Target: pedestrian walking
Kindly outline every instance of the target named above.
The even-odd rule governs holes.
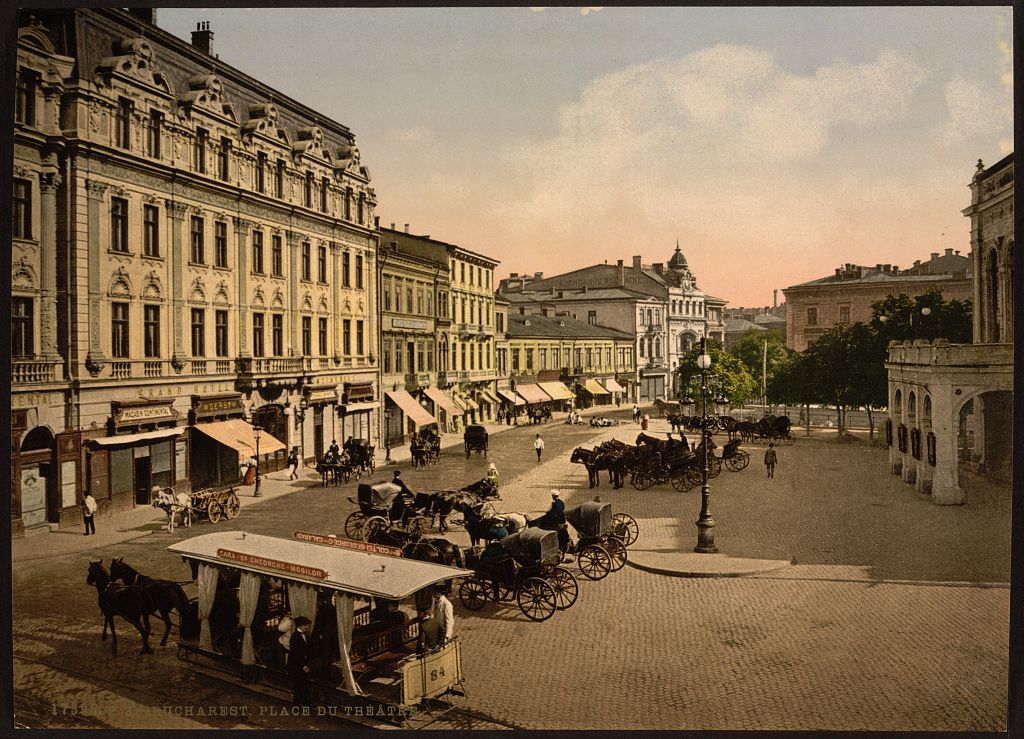
[[[83,516],[85,528],[85,535],[95,534],[94,516],[98,506],[96,501],[91,492],[87,492],[84,499],[84,509]]]
[[[638,423],[640,419],[640,411],[638,406],[634,405],[632,410],[633,418],[633,423]]]
[[[649,424],[649,415],[646,413],[642,414],[641,426],[643,431],[648,430]]]
[[[538,433],[534,442],[534,446],[536,453],[537,457],[537,461],[540,462],[543,450],[545,445],[543,440]]]
[[[294,480],[298,478],[297,470],[298,470],[299,463],[297,451],[297,447],[293,447],[289,455],[287,460],[289,471],[289,480]]]
[[[768,448],[765,453],[764,458],[764,463],[766,467],[767,477],[772,479],[774,476],[774,470],[777,463],[777,453],[774,447],[774,443],[770,443]]]
[[[311,630],[311,620],[304,616],[299,616],[294,619],[295,631],[290,639],[288,654],[288,671],[293,683],[293,705],[300,706],[306,706],[310,705],[309,686],[308,681],[310,670],[308,663],[308,636]]]
[[[432,604],[431,615],[438,623],[440,627],[441,637],[441,645],[445,644],[451,640],[453,636],[454,618],[453,607],[451,603],[445,595],[443,590],[440,586],[435,590]]]

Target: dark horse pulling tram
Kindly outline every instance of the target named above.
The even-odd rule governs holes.
[[[167,547],[190,565],[200,596],[183,615],[178,657],[204,669],[213,669],[249,683],[260,682],[286,690],[290,685],[281,638],[285,619],[304,616],[314,623],[310,640],[313,700],[324,705],[374,704],[408,712],[426,699],[462,693],[461,643],[457,637],[428,653],[416,654],[419,619],[395,607],[408,600],[409,607],[437,584],[472,575],[472,571],[378,553],[390,548],[311,534],[296,534],[295,540],[238,532],[222,532],[195,537]],[[370,610],[371,598],[378,607]]]

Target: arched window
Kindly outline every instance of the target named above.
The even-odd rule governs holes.
[[[921,427],[927,429],[931,427],[932,415],[932,405],[930,395],[925,395],[922,405],[922,412]]]
[[[894,396],[893,407],[894,413],[898,418],[902,415],[902,392],[900,389],[896,389]]]
[[[658,339],[655,339],[655,356],[660,357],[662,356],[661,342],[659,337]]]
[[[908,422],[912,425],[916,423],[916,396],[915,392],[911,391],[908,396],[907,411],[907,416]]]
[[[995,342],[1000,342],[1000,328],[998,320],[999,312],[998,287],[998,259],[996,250],[992,248],[989,252],[988,265],[986,279],[988,295],[988,316],[989,322],[988,341]]]

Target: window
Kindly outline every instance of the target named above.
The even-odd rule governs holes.
[[[416,294],[416,313],[422,315],[424,312],[424,292],[422,287],[417,287]]]
[[[328,322],[327,318],[319,318],[318,322],[319,356],[327,356],[328,352]]]
[[[111,204],[111,250],[121,252],[128,252],[128,201],[122,198],[114,197]]]
[[[352,192],[351,188],[347,188],[345,193],[344,212],[344,220],[351,220],[351,206]]]
[[[807,320],[806,322],[808,326],[817,326],[817,307],[808,307],[807,310]]]
[[[303,355],[307,357],[312,355],[312,318],[308,316],[302,316],[302,347]]]
[[[229,167],[231,144],[230,139],[222,136],[218,153],[218,176],[223,181],[229,181]]]
[[[439,307],[442,318],[448,318],[448,294],[445,292],[441,292],[439,295]]]
[[[267,154],[263,152],[259,152],[257,156],[257,160],[255,176],[255,186],[258,193],[265,193],[266,189]]]
[[[208,133],[205,129],[197,128],[193,144],[193,162],[194,168],[198,173],[206,173],[206,153]]]
[[[302,242],[301,263],[301,278],[307,281],[311,280],[311,244],[308,242]]]
[[[343,340],[343,354],[347,357],[351,356],[351,319],[343,319],[343,326],[342,336]]]
[[[526,368],[527,372],[532,372],[534,365],[534,349],[526,349]]]
[[[470,323],[475,323],[476,321],[475,313],[476,303],[476,299],[470,299],[469,303],[470,311]]]
[[[548,369],[547,360],[547,349],[541,348],[539,351],[539,362],[538,369]]]
[[[391,311],[391,294],[392,284],[391,279],[386,277],[383,281],[383,296],[384,310]]]
[[[274,356],[283,356],[284,352],[283,341],[283,314],[272,314],[272,352]]]
[[[504,314],[498,313],[495,314],[496,324],[496,328],[498,332],[504,332]]]
[[[262,230],[255,230],[252,234],[252,272],[259,274],[263,274],[264,270],[264,238]]]
[[[252,317],[253,337],[253,357],[264,357],[264,321],[265,317],[263,313],[253,313]]]
[[[431,288],[427,288],[426,293],[426,315],[433,316],[433,296]]]
[[[143,248],[145,256],[160,257],[159,234],[159,210],[157,206],[147,204],[143,206],[143,233],[144,239]]]
[[[228,357],[228,312],[225,310],[217,310],[215,313],[215,343],[216,355],[219,357]]]
[[[278,234],[274,234],[272,237],[272,274],[275,276],[283,276],[283,256],[282,237]]]
[[[364,320],[356,320],[356,351],[357,355],[362,356],[364,353]]]
[[[461,302],[461,323],[466,323],[466,299],[462,297]]]
[[[363,281],[363,255],[356,255],[355,270],[355,275],[356,289],[363,289],[364,286]]]
[[[313,173],[310,171],[306,171],[304,182],[304,205],[308,208],[312,208]]]
[[[848,324],[850,321],[850,306],[840,306],[839,311],[839,322]]]
[[[645,343],[642,337],[639,341],[639,355],[641,358],[645,357]]]
[[[149,118],[149,125],[147,131],[147,155],[158,160],[161,156],[161,145],[163,118],[163,114],[158,111],[150,111]]]
[[[111,324],[112,333],[111,350],[112,358],[129,358],[129,303],[112,303]]]
[[[394,358],[395,372],[399,373],[403,372],[403,355],[401,342],[396,341],[394,348]]]
[[[463,371],[467,370],[466,351],[466,344],[462,343],[460,346],[460,365]]]
[[[589,369],[593,367],[593,352],[591,348],[587,348],[585,351],[586,361],[585,367]]]
[[[205,356],[205,309],[192,308],[191,311],[191,348],[193,357],[201,357]]]
[[[383,373],[387,374],[391,372],[392,360],[391,356],[392,346],[390,339],[384,342],[382,351]]]
[[[606,348],[605,353],[605,367],[610,368],[612,364],[612,352],[611,348]]]
[[[357,209],[357,223],[363,224],[364,220],[364,209],[365,197],[363,193],[360,193],[358,198]]]
[[[30,126],[35,125],[37,74],[24,70],[18,75],[15,105],[15,122]]]
[[[416,342],[416,368],[411,368],[412,371],[417,371],[421,372],[425,370],[424,342]]]
[[[597,312],[592,310],[588,312],[588,318],[587,322],[591,325],[597,325]]]
[[[469,368],[475,371],[476,367],[474,348],[471,343],[468,350],[469,358]]]
[[[327,246],[318,246],[318,281],[321,283],[327,283]]]
[[[32,206],[31,195],[32,191],[30,181],[23,179],[14,179],[13,184],[13,219],[12,234],[14,238],[27,239],[32,239]]]
[[[34,355],[34,338],[33,299],[23,297],[15,297],[11,299],[12,311],[11,319],[12,343],[12,357],[26,357]]]
[[[413,289],[411,285],[406,287],[406,309],[407,313],[412,314],[413,312]]]
[[[277,160],[277,163],[275,171],[275,196],[279,198],[284,198],[284,184],[285,160]]]
[[[517,349],[513,349],[511,353],[512,359],[512,373],[514,374],[519,372],[520,364],[520,351]]]
[[[191,247],[191,263],[204,264],[204,218],[197,216],[192,216],[190,221]]]
[[[320,196],[320,211],[326,213],[328,210],[329,182],[328,178],[324,177],[321,181]]]
[[[125,98],[119,98],[117,110],[115,116],[115,143],[117,147],[124,149],[130,149],[131,141],[131,121],[133,110],[133,105],[131,101]]]
[[[460,266],[461,266],[461,282],[464,283],[466,282],[465,265],[463,262]]]
[[[469,270],[469,282],[470,286],[474,286],[474,268],[471,264]]]
[[[225,221],[217,221],[215,224],[215,266],[224,268],[228,267],[227,225]]]
[[[144,357],[160,357],[160,307],[155,305],[146,305],[144,308]]]
[[[350,268],[351,266],[351,256],[348,251],[344,251],[342,255],[342,283],[343,287],[351,287],[351,282]]]

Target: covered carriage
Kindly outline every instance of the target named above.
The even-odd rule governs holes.
[[[489,435],[484,426],[477,424],[467,426],[464,435],[464,448],[467,459],[474,452],[478,453],[482,452],[484,457],[487,457]]]
[[[431,518],[413,507],[415,496],[406,488],[392,482],[385,481],[372,484],[360,484],[357,489],[357,499],[349,498],[350,502],[356,503],[360,508],[348,516],[344,525],[344,531],[349,538],[367,540],[370,533],[375,529],[389,529],[394,526],[410,532],[417,532],[430,528]],[[401,505],[395,506],[396,500],[401,495],[404,499]]]
[[[577,532],[579,539],[570,546],[570,552],[576,553],[578,566],[583,574],[590,579],[601,579],[612,571],[617,571],[623,567],[628,557],[624,540],[617,533],[622,531],[621,527],[617,527],[612,514],[611,504],[594,501],[588,501],[565,511],[566,519]]]

